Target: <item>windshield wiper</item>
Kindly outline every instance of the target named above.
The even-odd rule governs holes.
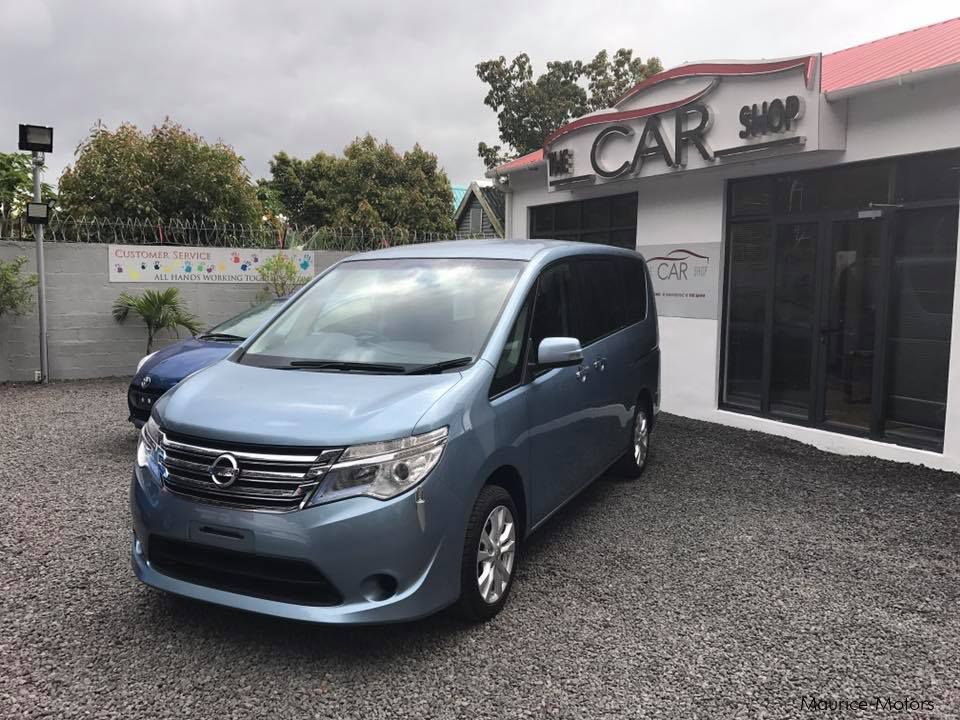
[[[198,339],[204,340],[227,341],[243,341],[247,338],[238,335],[227,333],[212,332],[204,334],[198,336]]]
[[[468,355],[463,357],[455,358],[435,363],[417,366],[405,373],[410,375],[436,373],[466,365],[472,362],[473,358]]]
[[[353,371],[370,372],[403,373],[405,369],[402,365],[328,360],[294,360],[286,368],[293,369],[320,370],[334,370],[348,372]]]

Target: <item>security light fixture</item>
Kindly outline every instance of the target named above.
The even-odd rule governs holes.
[[[30,202],[27,206],[27,220],[30,225],[47,225],[49,220],[50,207],[48,203],[42,202]]]
[[[53,127],[19,124],[19,150],[26,151],[48,153],[52,153],[53,149]]]

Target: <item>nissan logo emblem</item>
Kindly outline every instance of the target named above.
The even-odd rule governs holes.
[[[235,481],[239,475],[239,467],[235,458],[232,454],[226,453],[217,457],[209,467],[210,478],[216,486],[224,488],[231,486]]]

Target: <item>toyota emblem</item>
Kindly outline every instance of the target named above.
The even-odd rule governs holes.
[[[216,486],[223,488],[231,486],[236,480],[239,475],[239,467],[235,457],[231,454],[227,453],[219,456],[214,461],[209,467],[210,478]]]

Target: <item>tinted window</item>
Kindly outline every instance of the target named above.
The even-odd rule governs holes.
[[[581,343],[587,345],[604,336],[613,332],[623,325],[621,321],[623,304],[623,294],[621,290],[621,277],[615,261],[611,258],[586,260],[575,263],[580,287],[580,314],[582,318]]]
[[[887,432],[917,433],[923,428],[935,429],[939,433],[944,429],[951,333],[957,234],[957,207],[953,206],[904,212],[899,215],[894,246],[887,355]]]
[[[614,245],[630,249],[635,249],[638,205],[638,194],[631,194],[531,207],[531,238],[549,238]]]
[[[498,395],[520,384],[523,377],[526,332],[533,298],[528,298],[521,309],[515,321],[505,344],[498,363],[489,393],[491,397]]]
[[[729,233],[729,248],[728,273],[725,401],[756,409],[760,408],[765,314],[771,227],[768,223],[732,224]]]
[[[621,277],[621,285],[623,292],[623,323],[632,324],[643,320],[646,315],[646,276],[642,263],[638,260],[623,259],[617,261]]]
[[[531,331],[534,353],[538,349],[541,341],[548,337],[579,337],[569,312],[573,306],[573,281],[570,265],[565,263],[548,268],[540,278]]]

